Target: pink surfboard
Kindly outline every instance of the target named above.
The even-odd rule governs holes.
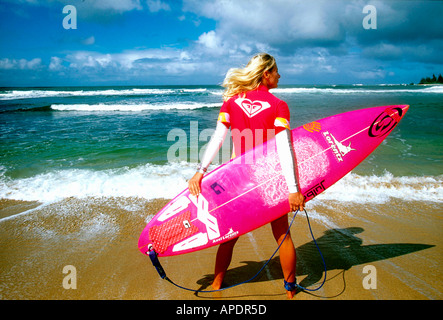
[[[202,192],[197,198],[191,195],[187,189],[180,193],[152,218],[142,232],[138,244],[139,249],[144,255],[153,249],[159,257],[183,254],[217,245],[256,229],[274,220],[290,211],[287,196],[288,192],[285,180],[282,174],[274,138],[250,151],[220,166],[205,176],[202,182]],[[358,165],[383,141],[404,116],[410,106],[404,105],[395,105],[356,110],[332,116],[306,124],[292,130],[292,139],[295,152],[301,190],[307,201],[326,190]]]

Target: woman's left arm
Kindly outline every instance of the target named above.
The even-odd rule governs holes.
[[[295,157],[292,146],[290,134],[290,129],[285,129],[276,134],[276,138],[277,152],[279,156],[283,174],[287,183],[289,194],[288,199],[291,211],[299,210],[303,211],[305,202],[303,194],[300,191],[299,185],[297,179],[297,171]]]

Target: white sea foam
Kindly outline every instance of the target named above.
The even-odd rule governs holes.
[[[307,87],[287,88],[278,88],[270,90],[272,93],[281,94],[298,94],[302,93],[313,94],[365,94],[390,93],[428,93],[443,94],[443,86],[435,86],[419,88],[412,87],[408,88],[385,88],[386,86],[382,89],[367,88],[363,87],[355,86],[355,88],[311,88]]]
[[[15,90],[5,91],[4,93],[0,93],[0,100],[26,99],[52,97],[67,97],[78,96],[82,97],[95,96],[123,96],[146,95],[162,95],[169,94],[192,93],[196,93],[207,92],[206,88],[154,88],[133,88],[131,89],[114,89],[82,90]]]
[[[7,177],[5,169],[0,172],[0,198],[30,201],[40,201],[44,203],[70,197],[82,198],[89,197],[138,197],[146,199],[164,198],[171,199],[187,187],[187,180],[191,178],[195,172],[195,164],[184,162],[161,165],[148,164],[132,168],[125,168],[96,171],[80,169],[59,170],[21,179],[12,179]],[[427,201],[443,203],[443,176],[431,177],[395,177],[387,172],[381,176],[361,176],[354,173],[349,174],[317,197],[318,200],[332,200],[359,203],[386,203],[392,198],[397,198],[402,200]],[[216,166],[210,166],[211,171]]]
[[[194,102],[182,103],[175,103],[172,102],[168,103],[139,104],[55,104],[51,105],[51,110],[61,111],[65,111],[102,112],[120,111],[127,112],[138,112],[150,110],[189,110],[202,108],[207,107],[219,107],[222,105],[219,103],[198,103]]]
[[[147,199],[162,198],[171,198],[183,190],[187,185],[186,181],[195,173],[195,166],[187,163],[173,163],[165,165],[158,165],[148,164],[133,168],[125,168],[96,171],[81,169],[60,170],[37,175],[32,177],[20,179],[11,179],[2,174],[0,181],[0,198],[29,201],[51,202],[70,197],[82,198],[91,197],[138,197]]]
[[[176,95],[194,93],[207,93],[215,95],[222,95],[223,89],[191,88],[132,88],[130,89],[108,89],[86,90],[46,90],[42,89],[24,90],[10,90],[0,93],[0,100],[28,99],[52,97],[79,97],[102,96],[135,96],[140,95],[144,96],[159,95],[168,95],[172,94]],[[298,93],[317,94],[343,94],[358,93],[363,94],[386,93],[418,93],[443,94],[443,86],[429,86],[417,87],[413,86],[395,87],[388,85],[380,85],[379,88],[354,85],[352,88],[344,88],[333,86],[324,88],[312,87],[278,88],[270,90],[274,93],[296,94]]]
[[[361,176],[351,172],[317,197],[317,199],[341,201],[359,203],[376,203],[380,204],[388,202],[392,198],[407,200],[420,201],[443,202],[443,175],[435,177],[418,177],[410,176],[394,177],[391,173],[387,172],[381,176]]]

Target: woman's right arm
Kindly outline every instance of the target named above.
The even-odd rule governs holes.
[[[225,124],[218,120],[217,124],[216,129],[206,149],[201,162],[198,167],[197,171],[194,175],[188,182],[188,187],[191,194],[195,196],[199,195],[201,191],[201,183],[203,176],[210,164],[213,160],[217,154],[223,143],[226,137],[227,133],[229,129]]]

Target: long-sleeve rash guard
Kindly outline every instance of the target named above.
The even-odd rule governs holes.
[[[247,151],[275,136],[276,140],[277,152],[279,156],[283,174],[287,183],[288,189],[291,194],[299,191],[296,175],[295,158],[292,147],[290,135],[289,118],[290,116],[287,104],[270,93],[267,88],[260,85],[257,89],[242,95],[236,95],[224,103],[221,109],[217,123],[216,129],[208,144],[200,165],[199,171],[204,173],[218,152],[222,145],[230,127],[235,151],[233,157],[242,154]],[[245,140],[245,135],[251,138]]]

